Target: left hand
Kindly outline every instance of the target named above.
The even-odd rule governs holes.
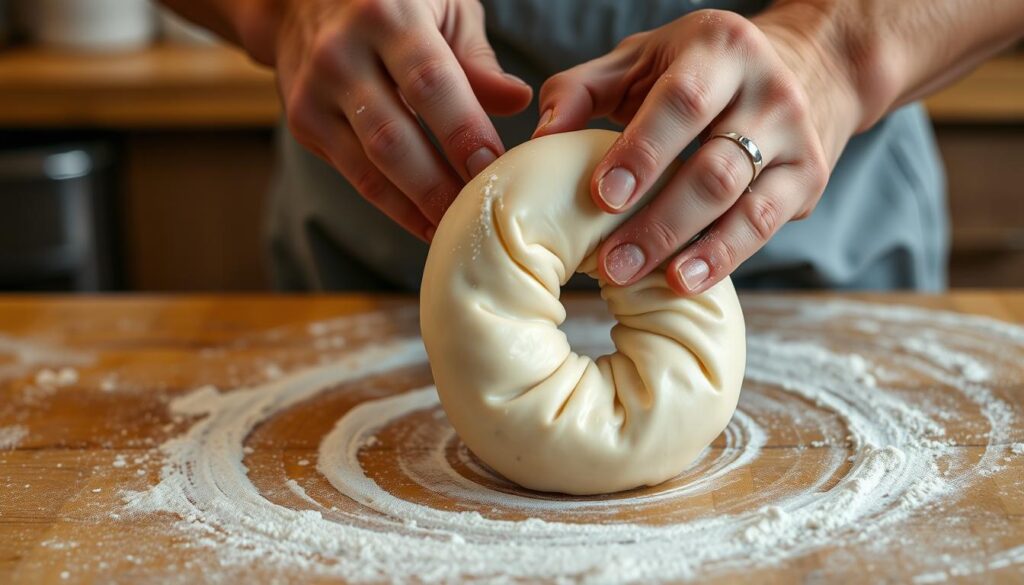
[[[667,181],[653,200],[609,236],[598,251],[601,276],[618,285],[631,284],[664,263],[668,284],[680,294],[697,294],[716,284],[766,243],[786,221],[807,217],[819,200],[835,161],[860,120],[850,81],[843,78],[844,66],[830,61],[826,49],[800,30],[800,19],[768,11],[753,21],[731,12],[702,9],[655,30],[628,37],[609,54],[553,76],[540,91],[541,121],[535,136],[582,129],[590,118],[604,116],[627,126],[595,170],[590,186],[595,203],[608,213],[623,213],[635,204],[685,148],[698,137],[706,137],[702,145]],[[752,161],[744,149],[727,138],[707,138],[728,131],[751,138],[763,153],[763,171],[755,181]],[[691,245],[687,244],[707,227],[707,231]]]

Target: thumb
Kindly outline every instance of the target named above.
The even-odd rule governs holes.
[[[613,52],[556,74],[549,78],[543,85],[540,91],[539,107],[541,115],[534,137],[582,129],[593,118],[611,115],[628,102],[631,83],[630,77],[627,73],[630,64],[621,53]]]
[[[467,78],[478,100],[486,112],[495,115],[511,115],[524,110],[529,104],[532,98],[532,89],[526,82],[504,71],[498,62],[494,51],[487,39],[482,18],[461,22],[460,30],[452,44],[453,53],[463,68]]]

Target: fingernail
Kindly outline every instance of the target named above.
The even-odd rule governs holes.
[[[436,228],[430,225],[424,232],[425,238],[428,243],[432,242],[433,239],[436,232]]]
[[[487,146],[479,149],[469,156],[466,162],[467,170],[471,177],[475,177],[496,159],[496,155]]]
[[[512,81],[525,86],[529,87],[528,83],[519,77],[509,73],[503,73],[504,77]]]
[[[623,207],[632,194],[636,187],[636,180],[634,175],[626,169],[619,167],[615,167],[607,172],[600,180],[598,184],[598,192],[600,197],[610,207],[617,210]]]
[[[554,115],[553,108],[549,108],[541,115],[540,122],[535,131],[533,135],[534,136],[550,124],[553,120]]]
[[[684,263],[678,270],[680,279],[690,291],[694,290],[707,280],[710,274],[710,269],[708,264],[703,259],[695,258]]]
[[[605,266],[607,274],[615,284],[621,285],[628,281],[640,271],[646,260],[643,250],[634,244],[621,244],[609,252],[605,260]]]

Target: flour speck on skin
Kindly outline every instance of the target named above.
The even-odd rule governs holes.
[[[931,521],[938,506],[952,511],[969,504],[958,498],[984,476],[999,473],[1008,451],[1020,455],[1021,410],[987,384],[1018,369],[1024,353],[1024,329],[983,318],[909,308],[857,303],[750,299],[745,306],[759,308],[749,322],[747,386],[721,448],[710,449],[681,477],[655,489],[595,499],[559,499],[526,492],[498,478],[470,455],[449,426],[432,387],[382,391],[345,412],[321,441],[315,460],[319,490],[326,480],[338,497],[331,505],[309,488],[308,470],[283,482],[299,509],[276,503],[250,480],[246,459],[261,450],[245,444],[252,431],[285,412],[347,383],[424,363],[421,341],[414,337],[348,350],[342,360],[227,393],[205,386],[170,403],[171,415],[193,419],[189,428],[160,447],[163,459],[159,483],[141,491],[124,493],[124,513],[173,513],[184,546],[207,548],[216,556],[215,569],[253,564],[354,582],[445,582],[469,578],[607,583],[692,580],[728,571],[749,571],[829,548],[859,545],[884,553],[906,545],[900,526]],[[798,447],[815,448],[816,468],[796,482],[772,482],[748,495],[745,506],[693,516],[687,498],[708,498],[764,457],[771,431],[796,428]],[[915,582],[1024,564],[1024,548],[999,551],[987,546],[959,547],[957,556],[923,545],[915,550]],[[363,468],[364,457],[395,457],[398,482],[454,504],[441,508],[391,492]],[[577,318],[562,326],[575,347],[604,347],[610,322]],[[834,350],[835,329],[823,330],[821,323],[847,323],[862,339],[855,352]],[[979,457],[958,447],[966,431],[987,446]],[[626,510],[640,518],[648,511],[660,520],[654,524],[618,520]],[[403,427],[403,441],[389,440],[386,428]],[[910,379],[936,391],[906,391]],[[954,519],[940,516],[933,521],[945,531]],[[961,413],[976,410],[980,423],[969,422]]]

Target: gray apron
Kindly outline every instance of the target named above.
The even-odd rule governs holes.
[[[804,221],[790,223],[733,274],[737,285],[746,288],[912,289],[937,292],[945,287],[948,234],[942,169],[927,116],[919,104],[893,112],[869,131],[853,138],[847,146],[814,213]],[[285,290],[417,290],[428,248],[364,201],[337,172],[301,147],[284,128],[279,133],[279,163],[270,205],[270,244],[275,285]],[[655,28],[695,9],[713,7],[751,14],[768,3],[755,0],[637,0],[486,0],[488,34],[503,66],[538,89],[549,75],[609,52],[621,39],[633,33]],[[519,115],[494,121],[508,149],[528,139],[538,121],[536,103]],[[574,279],[569,286],[593,286],[593,281]],[[592,126],[614,128],[605,122]]]

